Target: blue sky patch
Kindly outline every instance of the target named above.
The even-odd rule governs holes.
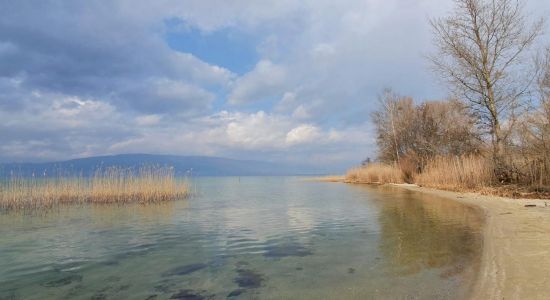
[[[168,30],[165,35],[165,39],[168,45],[174,50],[192,54],[198,58],[210,64],[216,65],[228,69],[233,72],[241,75],[251,70],[255,65],[259,58],[256,48],[259,38],[245,32],[229,28],[211,32],[204,32],[192,27],[185,27],[181,20],[172,20],[166,22]]]

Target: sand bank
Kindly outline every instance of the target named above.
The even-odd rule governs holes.
[[[522,200],[480,195],[472,193],[460,193],[430,189],[411,185],[396,185],[407,189],[431,194],[480,207],[484,212],[486,219],[484,230],[484,246],[479,274],[472,290],[472,299],[550,299],[550,200]],[[536,207],[525,207],[525,205],[536,205]]]

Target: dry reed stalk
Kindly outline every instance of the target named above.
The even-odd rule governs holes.
[[[377,163],[373,163],[366,166],[352,169],[347,172],[345,179],[346,182],[353,183],[374,183],[378,184],[395,183],[404,183],[402,171],[397,166],[393,166],[384,164]]]
[[[176,178],[172,168],[160,167],[143,167],[136,171],[114,167],[103,170],[99,170],[90,178],[83,177],[31,178],[14,177],[0,182],[0,210],[9,210],[46,208],[61,204],[71,204],[98,203],[102,204],[113,203],[156,203],[186,197],[189,191],[185,180]]]
[[[415,179],[416,183],[423,186],[458,191],[469,191],[490,186],[494,183],[494,169],[491,160],[478,156],[462,156],[460,157],[437,157],[428,162],[423,172],[417,175]]]
[[[314,177],[305,179],[306,181],[319,182],[344,182],[345,180],[345,176],[339,175],[328,175],[330,176]]]

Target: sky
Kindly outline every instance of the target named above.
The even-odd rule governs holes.
[[[377,97],[386,86],[420,101],[443,99],[449,92],[432,73],[425,57],[433,51],[429,19],[446,15],[452,7],[452,0],[304,0],[159,0],[155,1],[135,0],[102,1],[98,0],[54,1],[0,0],[0,162],[61,160],[99,155],[138,153],[201,155],[326,166],[335,170],[342,170],[376,154],[375,137],[368,115],[377,105]],[[550,1],[531,0],[526,12],[532,16],[550,15]]]

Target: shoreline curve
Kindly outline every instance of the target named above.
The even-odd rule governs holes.
[[[470,293],[470,299],[550,299],[550,200],[514,199],[492,196],[487,196],[474,193],[461,193],[434,189],[405,184],[393,184],[391,185],[409,190],[433,195],[480,208],[484,212],[485,222],[482,230],[483,236],[483,245],[481,263]],[[534,207],[525,207],[525,205],[537,205]]]

